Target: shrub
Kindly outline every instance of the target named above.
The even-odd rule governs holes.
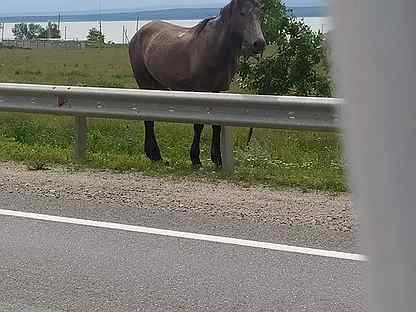
[[[264,0],[263,30],[268,47],[262,57],[257,59],[242,59],[239,76],[239,83],[242,88],[257,94],[284,95],[309,96],[332,96],[332,84],[329,72],[329,65],[327,59],[327,40],[325,34],[312,31],[310,27],[302,21],[297,20],[293,13],[278,0]]]

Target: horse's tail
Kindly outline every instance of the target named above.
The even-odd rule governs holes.
[[[250,128],[246,144],[247,148],[248,147],[250,143],[254,132],[254,128]]]

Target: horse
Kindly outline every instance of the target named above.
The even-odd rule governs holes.
[[[208,18],[193,27],[187,28],[160,21],[151,22],[145,25],[134,35],[129,45],[129,53],[131,65],[136,81],[140,89],[206,92],[219,92],[229,90],[232,79],[238,68],[238,60],[240,56],[252,56],[262,54],[266,45],[261,26],[262,6],[260,0],[233,0],[221,9],[218,16]],[[147,157],[153,161],[162,161],[160,150],[155,136],[154,121],[146,120],[145,125],[145,138],[144,147]],[[190,152],[190,156],[194,169],[202,166],[200,159],[200,139],[204,124],[194,124],[194,137]],[[221,150],[220,146],[221,126],[213,125],[213,130],[211,150],[211,160],[218,167],[222,166]]]

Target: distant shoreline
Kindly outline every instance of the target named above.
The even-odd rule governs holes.
[[[142,11],[111,13],[104,13],[100,16],[102,21],[136,21],[138,17],[141,20],[198,20],[217,15],[220,9],[221,8],[186,8],[184,9],[168,9],[162,10]],[[58,16],[46,15],[44,16],[12,16],[0,17],[0,22],[11,23],[18,23],[22,22],[29,23],[44,23],[50,21],[57,21]],[[296,17],[323,17],[327,16],[327,8],[323,7],[296,7],[292,9]],[[99,14],[71,14],[67,15],[62,15],[62,22],[81,22],[96,21],[100,19]]]

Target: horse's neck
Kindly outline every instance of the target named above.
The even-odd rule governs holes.
[[[208,44],[210,51],[215,55],[213,63],[222,68],[226,65],[232,68],[236,68],[238,57],[240,53],[240,49],[239,45],[234,42],[232,37],[232,33],[228,22],[219,18],[211,21],[207,36],[208,38]]]

